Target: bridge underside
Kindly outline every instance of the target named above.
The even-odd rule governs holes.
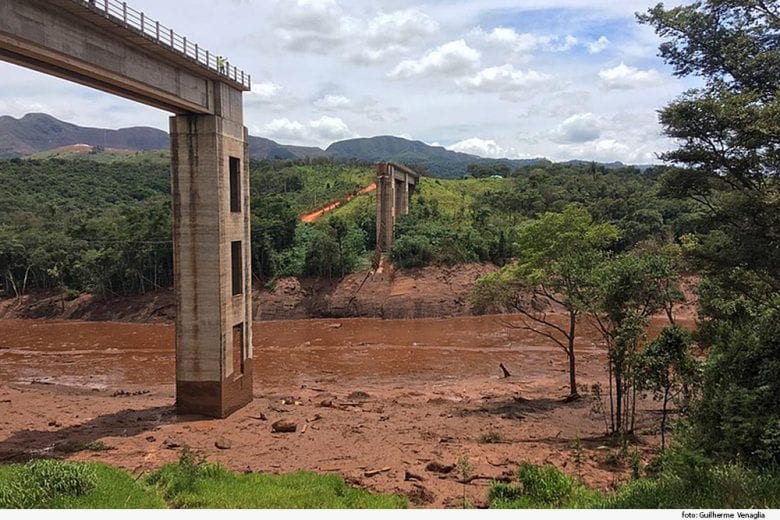
[[[176,366],[177,410],[223,418],[252,400],[252,341],[249,182],[246,130],[243,125],[242,93],[248,87],[192,60],[183,54],[159,44],[144,34],[109,16],[108,4],[123,6],[113,0],[96,2],[98,7],[79,0],[1,0],[0,5],[0,59],[176,113],[171,119],[173,230],[176,306]]]

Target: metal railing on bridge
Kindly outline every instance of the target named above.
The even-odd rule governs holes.
[[[114,0],[72,0],[105,16],[127,28],[140,32],[144,36],[165,47],[196,62],[212,71],[240,84],[246,88],[251,90],[251,76],[243,71],[232,65],[219,55],[215,55],[204,49],[197,44],[178,34],[172,29],[162,25],[159,21],[151,19],[143,13],[128,6],[127,2]]]

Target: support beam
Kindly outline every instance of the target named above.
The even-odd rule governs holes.
[[[185,115],[171,118],[174,227],[174,258],[176,305],[176,370],[177,408],[180,413],[195,413],[224,418],[252,400],[251,257],[249,239],[249,181],[246,130],[238,123],[217,116]]]
[[[394,235],[394,228],[399,217],[409,213],[409,199],[415,185],[419,178],[419,174],[402,165],[394,163],[379,163],[377,168],[377,251],[381,254],[389,252],[392,246]]]
[[[174,263],[176,306],[176,387],[178,412],[224,417],[252,400],[252,338],[248,136],[243,125],[242,93],[249,89],[249,78],[232,66],[222,67],[212,54],[117,0],[0,0],[0,59],[179,114],[170,119],[172,176]]]

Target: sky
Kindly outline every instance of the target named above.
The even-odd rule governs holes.
[[[394,135],[485,157],[576,159],[646,164],[659,162],[656,155],[675,146],[661,134],[657,111],[687,89],[697,86],[694,79],[677,79],[657,55],[660,41],[651,28],[637,23],[635,13],[646,11],[655,0],[196,0],[181,1],[131,0],[127,3],[251,74],[254,86],[244,97],[245,123],[252,135],[266,137],[281,143],[326,147],[332,142],[349,138]],[[31,112],[44,112],[77,125],[110,128],[150,126],[167,130],[168,113],[9,64],[0,62],[0,115],[19,117]]]

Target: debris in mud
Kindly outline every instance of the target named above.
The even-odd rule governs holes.
[[[145,440],[149,442],[155,442],[156,440],[156,438],[154,436],[150,435],[146,437],[145,436]]]
[[[176,449],[182,446],[182,442],[180,440],[176,439],[165,439],[162,444],[163,448],[168,449]]]
[[[429,490],[425,487],[419,484],[414,484],[412,489],[405,494],[413,504],[419,506],[430,504],[435,501],[435,495]]]
[[[266,421],[267,419],[266,415],[264,413],[260,412],[258,414],[250,416],[251,420],[252,419],[263,421]]]
[[[371,397],[369,394],[363,391],[354,391],[347,396],[347,399],[355,401],[364,400],[370,399]]]
[[[342,324],[340,323],[336,323],[328,325],[329,328],[333,329],[337,329],[342,327]]]
[[[333,406],[333,400],[331,399],[323,399],[319,404],[320,407],[325,407],[332,408]]]
[[[58,428],[62,426],[63,425],[55,420],[53,420],[48,422],[48,426]]]
[[[216,440],[214,444],[216,448],[217,448],[221,450],[227,450],[232,448],[232,443],[230,440],[223,437]]]
[[[297,423],[291,420],[287,419],[282,419],[273,423],[271,431],[274,433],[291,433],[297,431]]]
[[[380,469],[371,470],[364,472],[364,476],[367,477],[372,477],[381,473],[387,472],[391,470],[391,467],[384,467]]]
[[[407,470],[405,470],[404,475],[404,481],[424,481],[425,479],[421,476],[411,472]]]
[[[502,378],[508,378],[512,376],[512,375],[508,370],[503,363],[500,363],[499,366],[502,372]]]
[[[112,393],[110,397],[127,397],[147,395],[151,393],[149,390],[129,391],[119,390]]]
[[[426,465],[426,470],[431,472],[444,474],[448,474],[454,470],[455,466],[453,465],[447,465],[434,461],[432,461]]]

